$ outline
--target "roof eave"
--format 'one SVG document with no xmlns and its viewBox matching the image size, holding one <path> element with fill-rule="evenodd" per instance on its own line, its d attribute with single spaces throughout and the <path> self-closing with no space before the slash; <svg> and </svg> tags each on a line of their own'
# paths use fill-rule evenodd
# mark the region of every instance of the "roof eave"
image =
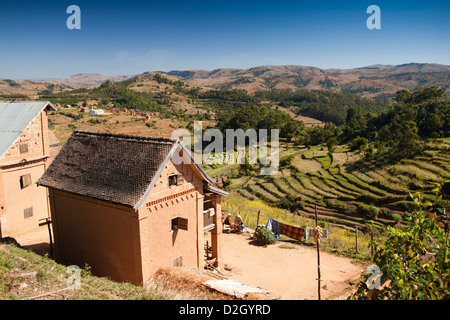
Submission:
<svg viewBox="0 0 450 320">
<path fill-rule="evenodd" d="M 191 162 L 200 173 L 205 180 L 210 185 L 214 184 L 214 182 L 207 174 L 203 169 L 200 164 L 197 163 L 191 153 L 184 145 L 179 139 L 176 139 L 174 144 L 153 178 L 149 186 L 146 190 L 143 195 L 133 208 L 136 211 L 141 207 L 153 188 L 163 171 L 166 165 L 173 156 L 178 147 L 182 149 L 184 154 L 186 154 Z"/>
<path fill-rule="evenodd" d="M 229 193 L 225 191 L 218 188 L 213 187 L 210 185 L 208 185 L 206 189 L 211 192 L 217 194 L 227 197 L 228 197 Z"/>
<path fill-rule="evenodd" d="M 22 132 L 18 133 L 17 137 L 15 138 L 5 151 L 1 154 L 0 153 L 0 158 L 1 160 L 8 151 L 16 142 L 20 137 L 21 135 L 31 123 L 35 120 L 38 115 L 42 113 L 43 110 L 49 108 L 53 110 L 53 111 L 57 111 L 57 109 L 51 102 L 47 101 L 45 101 L 39 113 L 36 114 L 27 124 Z"/>
</svg>

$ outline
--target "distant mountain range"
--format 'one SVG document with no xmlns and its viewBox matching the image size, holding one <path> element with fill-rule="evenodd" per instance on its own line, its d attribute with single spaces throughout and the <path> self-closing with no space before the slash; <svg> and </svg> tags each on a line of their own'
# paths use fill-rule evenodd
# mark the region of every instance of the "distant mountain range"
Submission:
<svg viewBox="0 0 450 320">
<path fill-rule="evenodd" d="M 167 72 L 160 72 L 177 78 L 192 85 L 215 88 L 231 88 L 243 89 L 253 92 L 257 90 L 276 88 L 284 89 L 288 88 L 313 90 L 317 89 L 351 93 L 368 97 L 386 97 L 393 96 L 398 90 L 403 89 L 413 90 L 419 87 L 436 86 L 445 88 L 450 95 L 450 66 L 438 64 L 409 63 L 400 65 L 375 65 L 351 69 L 322 69 L 308 66 L 288 65 L 275 65 L 259 66 L 247 69 L 221 68 L 210 71 L 206 70 L 178 70 Z M 0 79 L 0 95 L 23 94 L 32 97 L 44 93 L 55 93 L 84 87 L 89 88 L 95 87 L 108 80 L 113 81 L 122 81 L 135 77 L 144 77 L 148 72 L 138 75 L 130 75 L 106 76 L 94 73 L 74 75 L 64 79 L 40 80 L 19 80 Z"/>
<path fill-rule="evenodd" d="M 62 84 L 74 87 L 95 87 L 100 85 L 104 82 L 108 80 L 116 82 L 124 81 L 136 75 L 130 75 L 108 76 L 104 76 L 99 74 L 93 73 L 87 73 L 85 74 L 81 74 L 73 75 L 68 78 L 56 80 L 55 81 Z"/>
<path fill-rule="evenodd" d="M 237 88 L 251 91 L 274 88 L 287 89 L 285 88 L 321 89 L 352 93 L 370 97 L 380 97 L 394 95 L 397 90 L 404 89 L 413 90 L 418 87 L 431 86 L 445 87 L 450 94 L 450 66 L 437 64 L 428 64 L 410 63 L 399 65 L 375 65 L 352 69 L 322 69 L 314 67 L 290 65 L 274 66 L 262 66 L 246 69 L 218 69 L 211 71 L 200 70 L 172 71 L 167 73 L 193 85 L 208 86 L 218 88 Z"/>
</svg>

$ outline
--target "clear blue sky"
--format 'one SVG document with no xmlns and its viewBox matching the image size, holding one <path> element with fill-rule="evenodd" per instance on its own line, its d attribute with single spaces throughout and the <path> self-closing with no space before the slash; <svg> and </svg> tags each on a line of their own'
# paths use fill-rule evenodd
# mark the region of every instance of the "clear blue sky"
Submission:
<svg viewBox="0 0 450 320">
<path fill-rule="evenodd" d="M 384 1 L 379 0 L 359 1 L 334 0 L 330 1 L 262 1 L 213 0 L 205 1 L 138 1 L 134 0 L 122 1 L 109 0 L 99 1 L 72 0 L 68 1 L 0 0 L 0 78 L 14 79 L 64 77 L 79 73 L 99 73 L 105 75 L 136 74 L 148 71 L 162 71 L 196 69 L 211 70 L 222 67 L 247 68 L 260 65 L 280 65 L 289 64 L 313 66 L 324 68 L 351 68 L 376 64 L 401 64 L 410 62 L 450 64 L 450 1 Z M 70 30 L 66 27 L 67 7 L 74 4 L 81 8 L 81 30 Z M 381 30 L 370 30 L 366 27 L 367 7 L 374 4 L 381 8 Z"/>
</svg>

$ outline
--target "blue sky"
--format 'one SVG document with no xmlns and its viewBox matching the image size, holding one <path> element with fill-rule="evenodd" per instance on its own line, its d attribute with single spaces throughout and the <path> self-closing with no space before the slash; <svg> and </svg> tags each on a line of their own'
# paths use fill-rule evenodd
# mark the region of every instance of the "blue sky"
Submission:
<svg viewBox="0 0 450 320">
<path fill-rule="evenodd" d="M 289 64 L 313 66 L 324 68 L 352 68 L 376 64 L 400 64 L 412 62 L 450 64 L 450 1 L 335 1 L 236 1 L 232 0 L 188 1 L 120 1 L 110 0 L 98 1 L 72 0 L 68 1 L 2 0 L 0 4 L 0 78 L 19 79 L 65 77 L 79 73 L 99 73 L 105 75 L 137 74 L 147 71 L 163 71 L 192 69 L 245 68 L 262 65 L 280 65 Z M 370 30 L 366 27 L 367 7 L 374 4 L 381 8 L 381 30 Z M 66 13 L 67 6 L 77 4 L 81 10 L 81 30 L 70 30 L 65 26 L 70 14 Z"/>
</svg>

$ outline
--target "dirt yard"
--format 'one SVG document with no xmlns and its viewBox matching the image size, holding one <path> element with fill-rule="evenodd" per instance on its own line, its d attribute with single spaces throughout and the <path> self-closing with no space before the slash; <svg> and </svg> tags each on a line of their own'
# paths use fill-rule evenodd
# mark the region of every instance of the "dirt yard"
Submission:
<svg viewBox="0 0 450 320">
<path fill-rule="evenodd" d="M 221 270 L 224 276 L 254 286 L 269 290 L 272 295 L 282 300 L 318 300 L 317 285 L 317 252 L 315 247 L 302 245 L 286 241 L 279 241 L 275 244 L 264 247 L 251 237 L 251 233 L 236 234 L 232 233 L 223 233 L 223 257 L 226 268 Z M 350 291 L 345 289 L 350 289 L 349 280 L 357 280 L 367 267 L 359 264 L 352 263 L 350 259 L 320 251 L 321 273 L 321 299 L 346 299 Z M 42 227 L 40 231 L 16 238 L 20 244 L 42 254 L 48 251 L 49 247 L 48 241 L 49 237 L 47 227 Z"/>
<path fill-rule="evenodd" d="M 279 241 L 275 244 L 265 247 L 258 244 L 256 240 L 250 238 L 251 234 L 243 234 L 223 233 L 223 249 L 224 262 L 226 266 L 225 275 L 239 281 L 266 289 L 279 296 L 281 300 L 318 300 L 317 279 L 317 252 L 316 248 L 288 242 Z M 321 281 L 321 299 L 344 299 L 348 296 L 350 285 L 348 281 L 358 279 L 367 267 L 359 264 L 353 264 L 350 259 L 326 253 L 320 251 Z"/>
</svg>

